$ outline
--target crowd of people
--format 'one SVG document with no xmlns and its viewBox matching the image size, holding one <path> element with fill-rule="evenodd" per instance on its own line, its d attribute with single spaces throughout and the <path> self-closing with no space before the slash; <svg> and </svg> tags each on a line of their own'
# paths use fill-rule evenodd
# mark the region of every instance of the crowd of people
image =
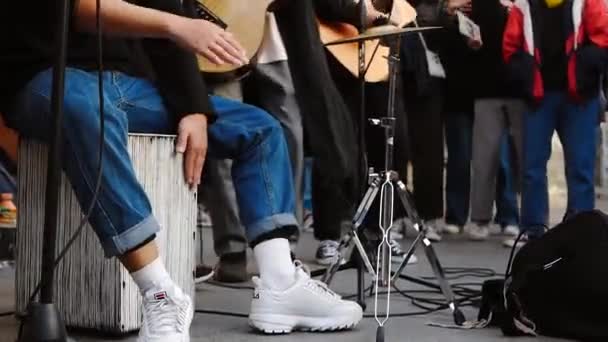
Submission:
<svg viewBox="0 0 608 342">
<path fill-rule="evenodd" d="M 520 231 L 525 231 L 517 246 L 540 236 L 549 224 L 549 203 L 547 181 L 547 168 L 554 131 L 558 134 L 564 149 L 568 196 L 567 216 L 594 208 L 594 173 L 598 124 L 602 121 L 605 105 L 600 103 L 605 67 L 606 30 L 601 12 L 604 4 L 589 2 L 580 10 L 583 20 L 575 31 L 567 32 L 578 13 L 567 3 L 528 2 L 460 0 L 448 1 L 445 9 L 438 10 L 439 2 L 431 0 L 411 1 L 417 12 L 417 23 L 421 26 L 443 26 L 444 30 L 403 36 L 399 88 L 396 167 L 403 179 L 410 176 L 416 208 L 428 227 L 427 238 L 438 243 L 444 234 L 463 234 L 472 241 L 485 241 L 492 235 L 505 235 L 503 246 L 512 248 Z M 319 242 L 316 257 L 317 264 L 328 265 L 337 256 L 340 237 L 345 233 L 361 194 L 347 189 L 362 181 L 356 173 L 346 173 L 340 182 L 328 185 L 322 166 L 315 166 L 315 150 L 307 149 L 307 154 L 313 159 L 312 188 L 313 235 Z M 237 219 L 236 206 L 217 202 L 216 196 L 208 206 L 214 232 L 215 252 L 221 259 L 214 269 L 216 281 L 246 281 L 246 239 Z M 359 102 L 355 78 L 327 52 L 331 74 L 351 113 L 351 119 L 340 122 L 343 129 L 351 127 L 357 132 Z M 358 24 L 357 12 L 343 2 L 315 2 L 316 15 L 323 20 Z M 368 115 L 377 117 L 386 112 L 387 82 L 366 84 Z M 384 164 L 381 131 L 372 127 L 363 127 L 367 134 L 367 150 L 354 153 L 367 153 L 368 165 L 381 169 Z M 281 27 L 272 25 L 261 51 L 282 51 Z M 457 11 L 467 16 L 479 26 L 480 37 L 467 37 L 460 31 Z M 303 184 L 302 143 L 292 155 L 295 185 Z M 293 81 L 288 77 L 273 79 L 279 86 L 267 88 L 294 90 Z M 402 262 L 404 254 L 397 239 L 392 239 L 393 261 Z M 405 232 L 407 217 L 396 221 L 393 237 L 400 238 Z M 251 77 L 242 89 L 265 89 L 259 78 Z M 303 122 L 306 138 L 312 140 L 325 139 Z M 199 280 L 207 279 L 214 268 L 202 264 L 198 270 Z M 286 122 L 280 118 L 287 137 L 294 136 L 294 121 Z M 274 101 L 282 104 L 293 113 L 299 112 L 294 100 Z M 372 11 L 368 17 L 370 26 L 382 14 Z M 537 68 L 533 62 L 541 56 L 548 61 Z M 276 63 L 272 60 L 257 67 L 262 71 Z M 435 62 L 444 70 L 443 74 L 434 72 Z M 205 201 L 203 196 L 200 217 L 204 216 Z M 438 56 L 438 62 L 429 59 L 429 53 Z M 560 97 L 553 105 L 550 100 L 553 95 Z M 288 61 L 288 52 L 278 64 Z M 578 41 L 576 50 L 569 42 Z M 298 188 L 299 200 L 305 195 Z M 211 187 L 214 182 L 210 174 L 208 180 Z M 532 38 L 524 32 L 534 31 Z M 584 29 L 588 36 L 580 36 Z M 294 234 L 292 245 L 298 240 Z M 534 45 L 533 38 L 541 42 Z"/>
<path fill-rule="evenodd" d="M 392 18 L 367 1 L 366 21 L 361 24 L 355 0 L 296 0 L 282 2 L 267 14 L 265 36 L 250 74 L 242 80 L 217 84 L 201 76 L 195 53 L 219 64 L 246 64 L 243 50 L 235 37 L 210 22 L 196 19 L 192 0 L 152 0 L 141 6 L 118 0 L 105 0 L 101 11 L 104 33 L 104 95 L 106 99 L 106 150 L 102 190 L 90 221 L 108 257 L 117 257 L 130 273 L 143 295 L 144 321 L 140 334 L 144 341 L 187 341 L 194 303 L 172 280 L 158 255 L 155 237 L 160 228 L 151 210 L 148 198 L 135 176 L 126 145 L 126 132 L 177 134 L 176 151 L 185 155 L 184 177 L 188 187 L 198 188 L 201 222 L 206 211 L 211 219 L 218 266 L 199 265 L 196 278 L 230 282 L 247 281 L 247 248 L 252 248 L 260 276 L 256 278 L 249 324 L 265 333 L 286 333 L 296 330 L 335 330 L 353 327 L 362 319 L 362 309 L 310 277 L 302 263 L 294 259 L 294 247 L 310 214 L 317 241 L 316 261 L 324 266 L 338 259 L 339 240 L 347 229 L 365 187 L 367 167 L 384 168 L 382 129 L 360 125 L 357 115 L 360 101 L 355 77 L 320 43 L 318 19 L 367 27 L 393 23 Z M 395 168 L 403 179 L 411 179 L 413 198 L 431 241 L 440 242 L 443 234 L 463 234 L 475 241 L 487 240 L 491 234 L 506 234 L 505 246 L 514 246 L 514 237 L 524 231 L 522 242 L 540 237 L 549 223 L 547 169 L 553 133 L 557 132 L 564 148 L 568 201 L 565 217 L 593 208 L 597 128 L 606 107 L 601 101 L 608 49 L 608 7 L 603 0 L 411 0 L 418 26 L 443 26 L 440 30 L 402 36 L 396 109 Z M 54 17 L 53 1 L 33 9 L 21 2 L 9 2 L 1 13 L 24 19 L 1 34 L 4 51 L 0 58 L 0 73 L 5 81 L 0 86 L 0 110 L 8 124 L 26 138 L 46 140 L 49 134 L 52 51 Z M 65 171 L 83 208 L 89 206 L 95 174 L 98 112 L 94 0 L 80 0 L 73 9 L 65 97 L 64 145 Z M 378 117 L 387 111 L 387 81 L 366 84 L 367 116 Z M 391 242 L 393 262 L 402 262 L 404 255 L 396 228 Z M 460 28 L 463 15 L 479 25 L 480 35 L 465 35 Z M 10 194 L 2 195 L 2 219 L 16 213 Z M 364 224 L 369 231 L 377 231 L 377 204 Z M 4 168 L 0 170 L 0 192 L 14 193 L 14 183 L 3 182 Z M 396 223 L 408 227 L 406 214 L 398 210 Z M 16 22 L 3 17 L 0 26 Z M 363 130 L 367 145 L 357 139 Z"/>
</svg>

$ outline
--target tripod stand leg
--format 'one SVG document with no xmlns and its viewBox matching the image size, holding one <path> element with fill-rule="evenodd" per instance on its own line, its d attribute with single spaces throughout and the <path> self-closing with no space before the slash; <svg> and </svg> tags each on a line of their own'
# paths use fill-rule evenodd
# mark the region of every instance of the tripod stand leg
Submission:
<svg viewBox="0 0 608 342">
<path fill-rule="evenodd" d="M 447 280 L 442 266 L 435 252 L 430 240 L 425 236 L 426 232 L 426 228 L 420 219 L 416 211 L 411 204 L 410 196 L 405 185 L 402 181 L 397 180 L 397 187 L 399 196 L 409 217 L 412 221 L 414 228 L 418 231 L 418 235 L 412 248 L 420 242 L 422 242 L 426 256 L 432 268 L 435 275 L 439 282 L 440 288 L 448 303 L 449 307 L 452 311 L 455 323 L 461 326 L 465 321 L 464 315 L 459 309 L 452 289 Z M 393 275 L 393 282 L 401 273 L 405 265 L 403 262 L 398 272 Z M 408 257 L 412 251 L 411 248 Z"/>
<path fill-rule="evenodd" d="M 331 263 L 328 267 L 325 274 L 322 279 L 323 282 L 329 285 L 335 274 L 339 269 L 341 260 L 345 250 L 349 249 L 351 247 L 351 243 L 354 243 L 359 253 L 359 256 L 370 274 L 375 275 L 373 267 L 357 234 L 357 232 L 369 210 L 378 192 L 378 187 L 376 182 L 374 181 L 367 190 L 363 200 L 359 206 L 353 220 L 353 224 L 350 231 L 341 241 L 338 250 L 338 258 Z M 361 266 L 357 267 L 361 272 L 361 278 L 363 278 Z M 364 287 L 360 286 L 361 293 L 362 291 Z"/>
</svg>

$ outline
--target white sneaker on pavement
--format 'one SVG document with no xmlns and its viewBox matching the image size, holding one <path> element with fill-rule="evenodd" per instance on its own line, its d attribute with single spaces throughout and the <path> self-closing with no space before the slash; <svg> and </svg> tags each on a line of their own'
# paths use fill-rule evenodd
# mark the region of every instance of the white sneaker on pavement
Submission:
<svg viewBox="0 0 608 342">
<path fill-rule="evenodd" d="M 507 225 L 504 229 L 504 235 L 516 237 L 519 235 L 520 231 L 519 227 L 516 225 Z"/>
<path fill-rule="evenodd" d="M 508 248 L 512 248 L 516 245 L 515 244 L 517 237 L 513 237 L 503 241 L 503 246 Z M 524 246 L 529 240 L 527 235 L 525 234 L 523 234 L 521 238 L 517 243 L 517 244 L 516 248 L 520 248 Z"/>
<path fill-rule="evenodd" d="M 451 224 L 445 224 L 443 227 L 442 231 L 448 234 L 452 235 L 456 235 L 460 234 L 461 230 L 461 227 Z"/>
<path fill-rule="evenodd" d="M 181 342 L 190 342 L 190 326 L 193 318 L 194 310 L 192 301 L 188 295 L 184 294 L 180 288 L 173 284 L 164 287 L 160 286 L 149 290 L 143 295 L 142 306 L 143 304 L 143 322 L 139 333 L 138 342 L 164 342 L 168 341 Z"/>
<path fill-rule="evenodd" d="M 249 324 L 255 329 L 267 334 L 285 334 L 295 331 L 330 331 L 343 330 L 352 328 L 360 322 L 363 316 L 362 308 L 354 302 L 345 300 L 328 288 L 327 285 L 317 280 L 311 279 L 309 273 L 302 264 L 296 261 L 296 282 L 289 288 L 282 291 L 271 289 L 258 277 L 253 278 L 255 287 L 249 319 Z"/>
<path fill-rule="evenodd" d="M 401 264 L 404 260 L 407 254 L 402 248 L 401 245 L 398 241 L 394 239 L 390 239 L 389 242 L 390 242 L 391 250 L 391 262 L 397 264 Z M 416 264 L 418 261 L 418 259 L 415 254 L 412 254 L 412 255 L 408 261 L 408 265 Z"/>
<path fill-rule="evenodd" d="M 441 234 L 440 236 L 439 231 L 434 225 L 430 224 L 427 224 L 426 227 L 427 231 L 426 232 L 426 237 L 433 242 L 440 242 L 442 239 Z"/>
<path fill-rule="evenodd" d="M 320 265 L 326 266 L 332 264 L 338 256 L 339 252 L 339 242 L 331 240 L 324 240 L 320 242 L 320 243 L 315 256 L 316 262 Z M 344 260 L 341 261 L 343 264 Z"/>
<path fill-rule="evenodd" d="M 468 238 L 472 241 L 483 241 L 487 240 L 490 234 L 489 226 L 487 225 L 475 224 L 475 223 L 468 227 L 467 232 Z"/>
<path fill-rule="evenodd" d="M 500 224 L 493 223 L 488 225 L 490 235 L 496 236 L 497 235 L 501 235 L 503 234 L 503 230 Z"/>
</svg>

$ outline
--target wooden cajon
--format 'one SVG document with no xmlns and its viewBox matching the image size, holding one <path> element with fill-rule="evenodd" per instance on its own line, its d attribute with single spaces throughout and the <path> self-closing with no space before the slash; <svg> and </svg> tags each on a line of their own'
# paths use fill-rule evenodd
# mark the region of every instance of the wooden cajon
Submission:
<svg viewBox="0 0 608 342">
<path fill-rule="evenodd" d="M 141 297 L 135 284 L 128 273 L 116 258 L 106 259 L 97 237 L 88 225 L 56 269 L 55 297 L 59 309 L 68 327 L 93 330 L 113 334 L 127 333 L 139 329 L 141 322 Z M 174 136 L 129 135 L 129 150 L 137 176 L 149 196 L 155 215 L 162 227 L 157 239 L 168 271 L 174 280 L 190 295 L 194 295 L 195 243 L 197 202 L 195 193 L 189 190 L 184 181 L 181 156 L 174 152 Z M 20 213 L 18 218 L 16 260 L 16 312 L 24 312 L 30 295 L 40 278 L 40 259 L 42 247 L 47 160 L 47 147 L 39 143 L 21 139 L 18 164 L 18 206 Z M 81 209 L 65 176 L 62 177 L 57 245 L 57 254 L 62 249 L 75 231 L 82 217 Z"/>
</svg>

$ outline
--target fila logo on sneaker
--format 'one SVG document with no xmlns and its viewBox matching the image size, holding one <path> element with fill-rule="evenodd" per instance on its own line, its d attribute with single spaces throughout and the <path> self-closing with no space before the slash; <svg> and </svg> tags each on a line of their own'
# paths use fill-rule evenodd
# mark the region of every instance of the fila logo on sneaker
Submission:
<svg viewBox="0 0 608 342">
<path fill-rule="evenodd" d="M 157 300 L 165 300 L 167 298 L 167 294 L 166 291 L 162 291 L 154 294 L 154 299 Z"/>
</svg>

